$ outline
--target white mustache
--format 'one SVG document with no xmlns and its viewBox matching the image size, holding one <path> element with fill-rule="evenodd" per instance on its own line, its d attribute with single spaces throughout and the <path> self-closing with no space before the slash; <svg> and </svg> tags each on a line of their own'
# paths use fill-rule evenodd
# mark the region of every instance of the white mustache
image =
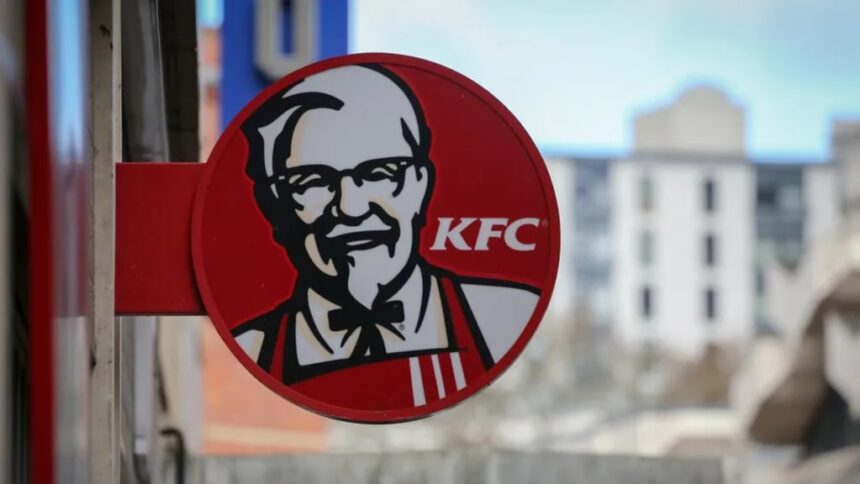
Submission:
<svg viewBox="0 0 860 484">
<path fill-rule="evenodd" d="M 372 231 L 380 231 L 389 230 L 392 228 L 384 223 L 376 214 L 372 214 L 371 216 L 364 220 L 358 225 L 354 226 L 339 224 L 335 225 L 326 235 L 327 238 L 333 238 L 339 236 L 348 234 Z"/>
</svg>

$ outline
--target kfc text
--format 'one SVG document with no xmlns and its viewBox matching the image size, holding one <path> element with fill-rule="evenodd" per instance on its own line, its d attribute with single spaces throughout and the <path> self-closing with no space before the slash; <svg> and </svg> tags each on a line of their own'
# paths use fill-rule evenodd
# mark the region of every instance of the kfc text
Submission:
<svg viewBox="0 0 860 484">
<path fill-rule="evenodd" d="M 494 238 L 501 238 L 510 249 L 517 251 L 531 251 L 535 249 L 536 244 L 523 241 L 519 234 L 520 229 L 526 226 L 538 227 L 540 219 L 531 217 L 517 219 L 509 222 L 509 218 L 484 218 L 464 217 L 455 222 L 458 219 L 447 217 L 439 218 L 439 228 L 436 234 L 431 250 L 447 250 L 447 241 L 455 249 L 463 251 L 484 251 L 489 250 L 489 241 Z M 470 246 L 464 237 L 463 231 L 469 227 L 478 220 L 479 226 L 474 244 Z"/>
</svg>

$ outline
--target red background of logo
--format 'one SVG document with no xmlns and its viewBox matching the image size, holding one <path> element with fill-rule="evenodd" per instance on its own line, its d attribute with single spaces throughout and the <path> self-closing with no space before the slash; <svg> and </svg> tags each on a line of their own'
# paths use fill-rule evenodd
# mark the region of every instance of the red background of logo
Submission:
<svg viewBox="0 0 860 484">
<path fill-rule="evenodd" d="M 436 179 L 421 239 L 421 253 L 428 262 L 466 276 L 478 276 L 526 283 L 542 290 L 541 299 L 529 324 L 510 352 L 490 370 L 490 378 L 470 385 L 457 402 L 480 389 L 501 373 L 521 351 L 536 328 L 548 302 L 557 271 L 559 243 L 557 206 L 546 169 L 534 144 L 516 119 L 491 95 L 471 81 L 447 68 L 419 59 L 390 54 L 360 54 L 328 60 L 301 69 L 260 94 L 237 116 L 218 141 L 198 188 L 192 232 L 192 252 L 198 285 L 209 315 L 234 354 L 259 379 L 281 395 L 312 410 L 340 418 L 379 421 L 419 417 L 435 411 L 424 407 L 404 409 L 404 414 L 386 412 L 385 416 L 351 415 L 348 409 L 333 409 L 304 398 L 263 371 L 238 347 L 228 330 L 270 309 L 290 297 L 297 274 L 283 248 L 274 242 L 270 226 L 255 204 L 252 181 L 244 172 L 249 149 L 238 125 L 267 98 L 299 79 L 330 68 L 352 64 L 379 63 L 391 70 L 410 86 L 422 106 L 432 136 L 430 156 L 436 168 Z M 449 245 L 446 251 L 430 251 L 441 217 L 501 217 L 511 221 L 528 216 L 541 219 L 540 227 L 526 226 L 519 231 L 520 241 L 537 244 L 534 251 L 514 252 L 499 238 L 491 239 L 487 251 L 459 251 Z M 463 232 L 465 240 L 473 246 L 479 225 L 477 221 Z"/>
</svg>

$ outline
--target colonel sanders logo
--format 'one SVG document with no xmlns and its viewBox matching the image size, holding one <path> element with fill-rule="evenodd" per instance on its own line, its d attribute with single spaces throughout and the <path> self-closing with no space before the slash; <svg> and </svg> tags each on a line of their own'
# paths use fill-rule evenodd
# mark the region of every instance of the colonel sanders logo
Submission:
<svg viewBox="0 0 860 484">
<path fill-rule="evenodd" d="M 440 149 L 443 119 L 427 119 L 424 95 L 394 70 L 399 63 L 365 62 L 374 58 L 441 70 L 440 66 L 400 56 L 367 55 L 344 58 L 325 68 L 311 66 L 309 74 L 291 76 L 235 124 L 246 144 L 244 169 L 258 213 L 264 217 L 271 238 L 285 253 L 291 266 L 291 290 L 241 321 L 227 322 L 229 333 L 267 384 L 294 401 L 326 414 L 355 420 L 386 421 L 419 417 L 459 401 L 485 385 L 513 360 L 534 330 L 549 295 L 557 261 L 557 216 L 546 174 L 529 139 L 516 138 L 517 130 L 501 123 L 520 150 L 483 163 L 497 167 L 483 176 L 511 176 L 505 164 L 526 162 L 530 176 L 511 183 L 542 183 L 536 213 L 503 213 L 482 214 L 460 203 L 460 213 L 429 218 L 430 207 L 447 196 L 440 181 L 442 169 L 451 171 L 446 180 L 468 175 L 470 145 L 498 143 L 495 139 L 467 140 L 459 156 L 455 139 Z M 516 265 L 520 253 L 542 262 L 539 272 L 545 278 L 504 277 L 506 261 Z M 460 271 L 453 262 L 472 253 L 483 259 L 494 250 L 496 262 L 479 271 Z M 485 180 L 474 179 L 472 196 L 480 197 Z M 444 265 L 429 260 L 434 256 L 444 263 L 446 252 L 457 253 Z M 489 193 L 496 197 L 517 199 L 518 193 Z M 212 291 L 204 289 L 204 300 L 213 299 Z"/>
</svg>

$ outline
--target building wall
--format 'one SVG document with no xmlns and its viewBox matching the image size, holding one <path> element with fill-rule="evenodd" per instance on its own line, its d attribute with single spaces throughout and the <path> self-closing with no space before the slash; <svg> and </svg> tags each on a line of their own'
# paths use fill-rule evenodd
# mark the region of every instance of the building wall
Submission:
<svg viewBox="0 0 860 484">
<path fill-rule="evenodd" d="M 624 345 L 635 347 L 649 342 L 683 358 L 698 357 L 709 343 L 725 344 L 741 342 L 751 334 L 752 303 L 753 215 L 754 208 L 752 168 L 742 161 L 707 160 L 700 157 L 634 157 L 614 162 L 610 169 L 613 211 L 612 235 L 613 245 L 613 287 L 617 311 L 617 335 Z M 715 205 L 712 212 L 705 211 L 704 194 L 706 179 L 714 182 Z M 709 233 L 715 238 L 713 266 L 706 264 L 706 237 Z M 714 292 L 714 315 L 710 320 L 706 313 L 706 292 L 710 287 Z M 650 208 L 643 206 L 643 186 L 651 183 L 652 198 Z M 651 316 L 646 315 L 644 298 L 650 298 Z M 648 242 L 644 238 L 651 238 L 651 255 L 646 255 Z"/>
<path fill-rule="evenodd" d="M 609 170 L 613 209 L 612 226 L 613 274 L 612 281 L 617 311 L 616 333 L 623 344 L 633 348 L 648 344 L 685 359 L 699 357 L 708 345 L 740 343 L 751 334 L 753 307 L 754 176 L 752 167 L 745 160 L 745 111 L 720 90 L 704 86 L 686 90 L 671 105 L 640 115 L 634 122 L 634 155 L 613 163 Z"/>
<path fill-rule="evenodd" d="M 678 101 L 670 106 L 646 113 L 638 117 L 634 127 L 634 150 L 639 153 L 656 152 L 660 153 L 677 152 L 738 155 L 744 153 L 745 139 L 744 109 L 734 103 L 720 90 L 707 86 L 701 86 L 683 92 L 679 97 Z"/>
<path fill-rule="evenodd" d="M 634 347 L 646 342 L 674 348 L 682 357 L 697 356 L 707 343 L 741 343 L 754 334 L 777 331 L 767 315 L 767 266 L 780 263 L 788 272 L 794 271 L 809 246 L 835 229 L 840 215 L 833 164 L 816 160 L 789 161 L 749 159 L 745 152 L 745 110 L 720 91 L 711 87 L 697 87 L 682 93 L 673 104 L 641 114 L 634 122 L 634 153 L 623 159 L 573 158 L 572 239 L 564 243 L 571 249 L 577 309 L 584 309 L 594 323 L 614 328 L 620 340 Z M 652 179 L 653 208 L 646 214 L 639 205 L 641 178 L 646 175 Z M 704 179 L 714 178 L 717 204 L 714 214 L 703 212 Z M 838 152 L 849 152 L 853 145 L 849 122 L 835 127 Z M 703 263 L 705 236 L 710 231 L 715 235 L 716 265 L 710 269 Z M 652 322 L 646 324 L 642 317 L 642 287 L 651 286 Z M 647 266 L 641 261 L 644 232 L 650 233 L 654 261 Z M 714 286 L 716 317 L 708 323 L 705 288 Z"/>
<path fill-rule="evenodd" d="M 769 314 L 768 297 L 773 280 L 769 275 L 775 265 L 788 276 L 799 267 L 800 261 L 812 246 L 836 230 L 840 220 L 839 181 L 835 173 L 835 164 L 824 161 L 808 160 L 793 163 L 768 161 L 763 163 L 748 160 L 746 171 L 750 172 L 753 182 L 744 176 L 754 227 L 749 235 L 753 249 L 751 268 L 752 278 L 754 330 L 759 333 L 771 333 L 780 329 Z M 610 167 L 619 163 L 631 163 L 634 159 L 618 160 L 599 158 L 573 157 L 568 160 L 572 166 L 571 181 L 573 193 L 564 200 L 560 197 L 560 206 L 570 203 L 568 210 L 572 221 L 561 242 L 570 252 L 575 292 L 575 306 L 589 316 L 591 323 L 610 328 L 618 318 L 620 308 L 614 299 L 617 290 L 612 279 L 629 277 L 623 268 L 613 268 L 617 239 L 610 232 L 618 196 L 636 187 L 615 187 L 610 181 Z M 663 164 L 671 166 L 683 164 L 721 167 L 728 164 L 743 164 L 741 158 L 716 156 L 699 153 L 682 154 L 666 153 L 634 156 L 636 162 L 651 163 L 652 170 L 664 171 Z M 564 189 L 556 182 L 556 189 L 560 192 Z"/>
<path fill-rule="evenodd" d="M 839 165 L 840 175 L 838 186 L 839 202 L 846 226 L 851 229 L 860 228 L 860 183 L 856 182 L 860 179 L 860 121 L 856 120 L 836 121 L 832 127 L 832 151 Z"/>
<path fill-rule="evenodd" d="M 773 290 L 779 293 L 786 280 L 794 279 L 798 271 L 802 270 L 803 260 L 815 245 L 827 239 L 837 228 L 839 221 L 839 210 L 835 171 L 833 163 L 808 161 L 800 163 L 760 164 L 756 166 L 756 251 L 755 258 L 756 298 L 756 326 L 759 333 L 780 332 L 785 328 L 784 312 L 789 310 L 785 305 L 775 306 L 769 303 Z"/>
<path fill-rule="evenodd" d="M 558 274 L 552 298 L 548 310 L 550 317 L 563 318 L 571 313 L 573 309 L 575 281 L 573 272 L 574 268 L 572 260 L 571 245 L 567 243 L 573 236 L 573 214 L 574 206 L 569 187 L 573 185 L 573 165 L 571 161 L 563 158 L 548 158 L 546 162 L 554 188 L 559 210 L 561 244 Z"/>
<path fill-rule="evenodd" d="M 804 198 L 803 164 L 776 164 L 771 163 L 756 165 L 755 209 L 756 227 L 754 274 L 756 295 L 755 310 L 755 322 L 757 333 L 766 334 L 780 331 L 770 312 L 768 301 L 773 285 L 779 285 L 781 281 L 772 275 L 792 272 L 799 264 L 804 248 L 805 217 L 803 204 Z"/>
<path fill-rule="evenodd" d="M 552 484 L 574 482 L 651 483 L 681 483 L 722 484 L 726 482 L 722 460 L 718 458 L 677 458 L 673 457 L 655 458 L 619 455 L 594 455 L 553 452 L 518 452 L 492 449 L 479 451 L 456 449 L 448 452 L 415 452 L 396 455 L 382 453 L 276 457 L 267 456 L 243 457 L 209 457 L 202 464 L 202 479 L 209 484 L 258 484 L 276 482 L 300 482 L 308 484 L 343 482 L 359 484 L 385 482 L 408 482 L 418 484 L 448 483 L 459 484 L 480 482 L 490 484 L 510 484 L 517 483 Z"/>
<path fill-rule="evenodd" d="M 812 247 L 833 236 L 839 225 L 840 221 L 837 179 L 833 164 L 828 163 L 806 165 L 803 169 L 803 183 L 804 187 L 803 194 L 804 216 L 804 248 Z"/>
<path fill-rule="evenodd" d="M 202 327 L 202 409 L 201 452 L 206 455 L 279 454 L 297 452 L 317 452 L 326 450 L 329 445 L 329 420 L 304 410 L 286 401 L 255 379 L 229 351 L 211 324 L 207 322 Z"/>
</svg>

